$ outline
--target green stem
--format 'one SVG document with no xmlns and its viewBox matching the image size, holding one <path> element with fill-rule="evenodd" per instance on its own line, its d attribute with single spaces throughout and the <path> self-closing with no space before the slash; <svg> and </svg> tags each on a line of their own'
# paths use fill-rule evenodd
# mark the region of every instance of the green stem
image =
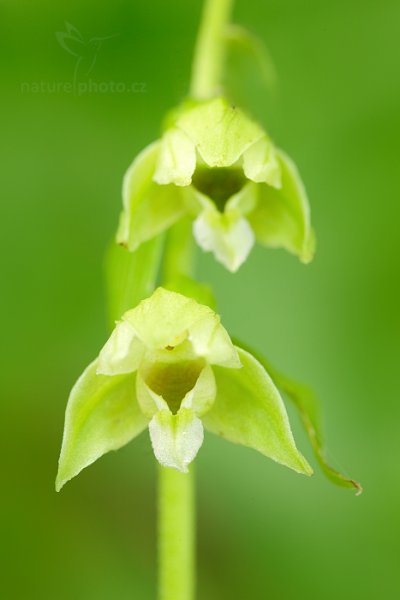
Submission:
<svg viewBox="0 0 400 600">
<path fill-rule="evenodd" d="M 159 600 L 193 600 L 194 596 L 195 574 L 195 518 L 193 465 L 188 473 L 183 473 L 174 469 L 159 466 L 158 512 L 158 544 L 159 566 Z M 193 259 L 193 245 L 191 223 L 190 219 L 183 219 L 171 228 L 168 234 L 165 246 L 162 277 L 165 284 L 173 282 L 178 283 L 181 276 L 190 276 L 194 268 Z"/>
<path fill-rule="evenodd" d="M 190 93 L 194 98 L 202 99 L 206 99 L 218 93 L 225 56 L 225 50 L 224 31 L 229 21 L 233 0 L 205 0 L 202 19 L 195 50 L 192 71 L 192 79 Z"/>
<path fill-rule="evenodd" d="M 160 467 L 159 474 L 158 506 L 159 600 L 193 600 L 195 580 L 195 520 L 193 464 L 189 473 L 182 473 L 171 468 Z M 190 92 L 194 98 L 205 99 L 217 93 L 224 61 L 224 30 L 228 22 L 233 0 L 205 0 L 203 15 L 195 51 Z M 163 279 L 165 283 L 185 275 L 190 276 L 193 270 L 192 240 L 191 225 L 188 219 L 173 227 L 169 233 L 164 256 Z"/>
<path fill-rule="evenodd" d="M 169 230 L 166 241 L 163 265 L 163 280 L 166 284 L 171 282 L 182 276 L 190 277 L 194 269 L 193 237 L 192 230 L 192 220 L 188 217 L 180 220 Z"/>
<path fill-rule="evenodd" d="M 182 473 L 172 468 L 160 467 L 159 472 L 159 564 L 159 600 L 190 600 L 194 599 L 195 569 L 195 522 L 193 465 L 188 473 Z"/>
</svg>

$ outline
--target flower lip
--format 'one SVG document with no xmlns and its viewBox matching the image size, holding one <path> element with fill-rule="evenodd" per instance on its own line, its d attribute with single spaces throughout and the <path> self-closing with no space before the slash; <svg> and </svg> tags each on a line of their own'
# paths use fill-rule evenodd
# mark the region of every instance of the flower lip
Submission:
<svg viewBox="0 0 400 600">
<path fill-rule="evenodd" d="M 211 199 L 214 203 L 219 212 L 223 213 L 227 202 L 230 198 L 239 192 L 243 188 L 247 181 L 242 169 L 238 167 L 209 167 L 202 165 L 197 167 L 192 178 L 192 184 L 198 191 Z"/>
<path fill-rule="evenodd" d="M 141 368 L 141 374 L 148 387 L 156 394 L 162 397 L 165 401 L 173 414 L 177 414 L 186 395 L 194 388 L 201 373 L 205 365 L 205 360 L 200 358 L 193 360 L 185 360 L 178 362 L 164 362 L 148 363 Z"/>
</svg>

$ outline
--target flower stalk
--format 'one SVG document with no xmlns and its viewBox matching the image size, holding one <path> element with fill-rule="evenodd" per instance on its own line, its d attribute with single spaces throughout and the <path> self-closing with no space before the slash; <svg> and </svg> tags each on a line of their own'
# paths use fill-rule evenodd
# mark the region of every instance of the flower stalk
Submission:
<svg viewBox="0 0 400 600">
<path fill-rule="evenodd" d="M 177 470 L 159 466 L 159 475 L 158 503 L 159 537 L 158 553 L 159 559 L 159 600 L 190 600 L 194 599 L 195 575 L 195 510 L 193 465 L 187 473 L 182 473 Z"/>
<path fill-rule="evenodd" d="M 233 0 L 206 0 L 203 10 L 203 14 L 195 50 L 192 71 L 192 78 L 190 90 L 190 95 L 197 99 L 207 99 L 218 93 L 225 56 L 224 32 L 228 24 L 233 4 Z"/>
<path fill-rule="evenodd" d="M 193 464 L 187 474 L 161 466 L 159 468 L 158 515 L 159 600 L 190 600 L 194 599 L 195 578 L 195 509 Z M 206 0 L 194 55 L 190 95 L 199 99 L 211 97 L 218 91 L 225 54 L 223 32 L 228 23 L 233 2 L 229 0 Z M 176 224 L 170 232 L 167 240 L 163 274 L 165 282 L 171 281 L 182 275 L 191 276 L 193 268 L 193 248 L 191 226 L 186 222 Z"/>
<path fill-rule="evenodd" d="M 176 281 L 181 277 L 192 277 L 194 269 L 194 251 L 193 244 L 192 225 L 189 219 L 183 219 L 174 225 L 167 234 L 164 252 L 163 267 L 162 277 L 165 284 Z"/>
<path fill-rule="evenodd" d="M 195 595 L 196 551 L 195 546 L 196 540 L 195 507 L 195 485 L 194 468 L 192 464 L 187 473 L 159 465 L 158 471 L 158 600 L 193 600 Z M 181 277 L 192 276 L 194 268 L 193 240 L 190 222 L 184 220 L 175 224 L 168 233 L 165 245 L 163 265 L 163 279 L 166 284 L 171 283 L 178 285 Z"/>
</svg>

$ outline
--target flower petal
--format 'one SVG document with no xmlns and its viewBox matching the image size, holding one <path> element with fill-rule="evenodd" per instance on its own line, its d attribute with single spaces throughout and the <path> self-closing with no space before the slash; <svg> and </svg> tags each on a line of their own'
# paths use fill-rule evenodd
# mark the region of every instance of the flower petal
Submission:
<svg viewBox="0 0 400 600">
<path fill-rule="evenodd" d="M 205 211 L 198 217 L 194 223 L 193 228 L 194 235 L 197 242 L 204 251 L 211 251 L 217 260 L 223 264 L 226 268 L 232 272 L 236 272 L 248 256 L 254 244 L 254 234 L 247 220 L 241 216 L 237 211 L 233 212 L 228 211 L 222 214 L 215 210 L 210 209 Z"/>
<path fill-rule="evenodd" d="M 181 409 L 178 414 L 172 415 L 169 411 L 165 410 L 159 412 L 154 416 L 150 422 L 149 427 L 150 436 L 155 456 L 160 464 L 165 467 L 171 467 L 185 473 L 188 472 L 188 465 L 192 462 L 203 442 L 204 435 L 202 423 L 195 415 L 193 411 L 189 409 Z"/>
<path fill-rule="evenodd" d="M 299 256 L 302 261 L 306 263 L 312 260 L 315 247 L 315 240 L 313 231 L 310 224 L 310 209 L 305 189 L 295 165 L 282 151 L 277 151 L 278 158 L 282 174 L 282 186 L 280 190 L 262 184 L 258 185 L 259 195 L 259 203 L 253 212 L 247 216 L 259 243 L 271 247 L 281 247 Z"/>
<path fill-rule="evenodd" d="M 178 118 L 176 124 L 191 140 L 202 158 L 209 167 L 226 167 L 235 163 L 246 150 L 250 146 L 264 135 L 263 130 L 242 112 L 228 103 L 224 98 L 220 97 L 200 104 L 194 108 L 182 112 Z"/>
<path fill-rule="evenodd" d="M 265 136 L 249 147 L 243 155 L 243 167 L 246 177 L 257 183 L 266 183 L 276 188 L 281 188 L 281 170 L 273 143 Z"/>
<path fill-rule="evenodd" d="M 96 374 L 97 361 L 94 361 L 83 373 L 71 391 L 66 411 L 63 440 L 56 483 L 57 492 L 61 489 L 66 482 L 74 477 L 83 469 L 91 464 L 108 451 L 120 448 L 144 430 L 148 422 L 140 410 L 135 396 L 135 375 L 131 374 L 111 377 Z"/>
<path fill-rule="evenodd" d="M 209 363 L 222 365 L 233 368 L 241 366 L 236 351 L 226 331 L 221 325 L 219 316 L 212 309 L 178 293 L 162 288 L 158 288 L 151 297 L 143 301 L 135 308 L 124 314 L 122 318 L 133 330 L 137 336 L 149 350 L 153 351 L 174 347 L 178 353 L 178 346 L 184 351 L 182 344 L 185 340 L 191 343 L 193 356 L 205 358 Z M 184 358 L 180 351 L 179 358 Z"/>
<path fill-rule="evenodd" d="M 239 212 L 241 216 L 245 216 L 252 211 L 256 207 L 258 200 L 258 186 L 252 182 L 248 182 L 239 192 L 231 196 L 227 202 L 225 208 L 225 212 L 230 212 L 235 211 Z"/>
<path fill-rule="evenodd" d="M 214 374 L 210 366 L 206 365 L 202 369 L 193 387 L 186 393 L 184 397 L 179 399 L 179 403 L 177 413 L 183 408 L 193 410 L 197 416 L 201 416 L 210 409 L 215 399 L 216 393 L 216 386 Z M 145 371 L 142 370 L 138 372 L 136 380 L 136 389 L 138 401 L 143 414 L 150 419 L 160 411 L 166 410 L 173 413 L 175 412 L 161 393 L 153 390 L 145 379 L 146 377 Z M 166 382 L 168 387 L 168 383 L 176 386 L 176 382 Z M 157 362 L 154 367 L 157 368 Z"/>
<path fill-rule="evenodd" d="M 186 210 L 184 199 L 178 188 L 173 185 L 159 185 L 153 181 L 156 165 L 160 152 L 160 142 L 155 142 L 142 151 L 133 162 L 125 175 L 123 185 L 123 209 L 117 234 L 117 242 L 128 247 L 133 252 L 141 243 L 150 239 L 165 230 L 185 214 Z"/>
<path fill-rule="evenodd" d="M 238 370 L 233 370 L 214 367 L 214 372 L 217 384 L 217 398 L 212 408 L 203 418 L 204 426 L 210 431 L 232 442 L 253 448 L 276 461 L 293 469 L 298 472 L 309 475 L 312 473 L 312 469 L 296 447 L 290 427 L 288 417 L 282 400 L 278 391 L 268 374 L 259 362 L 249 353 L 237 347 L 237 349 L 243 368 Z"/>
<path fill-rule="evenodd" d="M 202 319 L 196 322 L 191 328 L 189 338 L 197 355 L 205 357 L 210 364 L 222 366 L 228 368 L 240 368 L 241 364 L 236 350 L 225 328 L 221 325 L 219 317 L 215 315 L 214 318 Z"/>
<path fill-rule="evenodd" d="M 123 319 L 132 326 L 136 334 L 148 348 L 159 349 L 180 344 L 188 335 L 191 328 L 199 319 L 216 318 L 215 313 L 209 308 L 195 301 L 180 294 L 159 287 L 150 297 L 143 301 L 135 308 L 124 314 Z"/>
<path fill-rule="evenodd" d="M 105 375 L 114 375 L 133 372 L 137 369 L 142 358 L 144 350 L 143 344 L 135 334 L 135 331 L 129 323 L 122 321 L 116 324 L 116 327 L 100 353 L 98 364 L 98 373 Z"/>
<path fill-rule="evenodd" d="M 142 373 L 139 371 L 136 378 L 136 392 L 139 405 L 144 415 L 150 419 L 161 410 L 169 410 L 167 402 L 162 397 L 162 396 L 153 391 L 147 384 L 143 378 Z"/>
<path fill-rule="evenodd" d="M 201 372 L 193 389 L 188 392 L 182 401 L 180 411 L 185 408 L 188 409 L 192 409 L 197 416 L 201 416 L 209 410 L 214 402 L 216 395 L 216 383 L 212 368 L 208 365 L 206 365 Z"/>
<path fill-rule="evenodd" d="M 192 176 L 195 170 L 196 164 L 196 157 L 195 146 L 184 132 L 176 128 L 168 129 L 162 138 L 156 169 L 153 179 L 157 184 L 168 184 L 172 183 L 178 186 L 186 186 L 190 185 Z"/>
</svg>

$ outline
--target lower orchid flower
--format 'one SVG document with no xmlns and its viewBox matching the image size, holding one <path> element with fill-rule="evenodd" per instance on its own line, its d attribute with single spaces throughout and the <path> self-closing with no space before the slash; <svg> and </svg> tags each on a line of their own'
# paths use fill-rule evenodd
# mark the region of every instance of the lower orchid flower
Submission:
<svg viewBox="0 0 400 600">
<path fill-rule="evenodd" d="M 68 481 L 106 452 L 120 448 L 148 427 L 155 456 L 161 465 L 185 472 L 203 443 L 204 428 L 233 442 L 251 447 L 298 472 L 310 475 L 312 470 L 295 445 L 284 404 L 268 373 L 251 354 L 233 344 L 218 315 L 210 308 L 180 294 L 159 287 L 152 296 L 124 314 L 97 358 L 84 372 L 72 390 L 67 407 L 63 442 L 56 485 L 58 490 Z"/>
</svg>

